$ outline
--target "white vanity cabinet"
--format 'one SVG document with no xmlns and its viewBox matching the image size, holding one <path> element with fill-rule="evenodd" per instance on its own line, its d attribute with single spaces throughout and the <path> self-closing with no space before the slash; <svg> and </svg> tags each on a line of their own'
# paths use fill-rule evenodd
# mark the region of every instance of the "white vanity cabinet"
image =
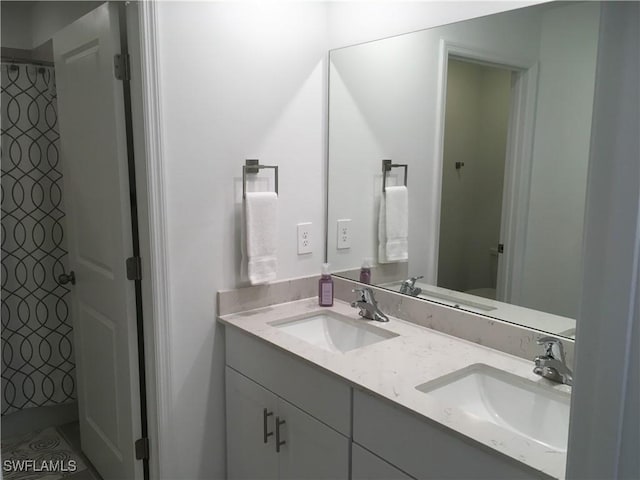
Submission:
<svg viewBox="0 0 640 480">
<path fill-rule="evenodd" d="M 506 479 L 504 480 L 551 478 L 526 466 L 522 463 L 508 457 L 431 422 L 425 420 L 407 411 L 368 393 L 354 389 L 353 405 L 353 440 L 378 456 L 415 478 L 429 480 L 472 478 L 489 480 Z"/>
<path fill-rule="evenodd" d="M 286 348 L 288 339 L 260 338 L 260 331 L 253 333 L 228 323 L 225 330 L 226 348 L 227 471 L 229 479 L 280 479 L 424 480 L 469 478 L 490 480 L 547 479 L 553 478 L 526 464 L 527 458 L 523 455 L 522 462 L 452 430 L 401 405 L 354 385 L 354 380 L 322 367 L 323 357 L 313 350 L 316 358 L 312 361 L 302 353 L 296 354 Z M 241 320 L 246 322 L 250 315 L 244 314 Z M 371 363 L 375 369 L 376 358 Z M 299 344 L 292 344 L 300 351 Z"/>
<path fill-rule="evenodd" d="M 227 474 L 229 479 L 349 479 L 349 470 L 351 389 L 348 384 L 233 328 L 227 328 L 226 333 L 227 360 L 226 375 L 227 452 Z"/>
</svg>

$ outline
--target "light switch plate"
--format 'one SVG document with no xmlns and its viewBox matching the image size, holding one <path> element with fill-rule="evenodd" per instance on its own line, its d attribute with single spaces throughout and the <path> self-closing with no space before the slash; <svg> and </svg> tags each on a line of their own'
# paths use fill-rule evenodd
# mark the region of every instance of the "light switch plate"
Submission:
<svg viewBox="0 0 640 480">
<path fill-rule="evenodd" d="M 312 224 L 313 223 L 309 222 L 297 224 L 297 235 L 298 255 L 307 254 L 312 253 Z"/>
<path fill-rule="evenodd" d="M 337 221 L 337 249 L 349 249 L 351 246 L 351 219 L 341 219 Z"/>
</svg>

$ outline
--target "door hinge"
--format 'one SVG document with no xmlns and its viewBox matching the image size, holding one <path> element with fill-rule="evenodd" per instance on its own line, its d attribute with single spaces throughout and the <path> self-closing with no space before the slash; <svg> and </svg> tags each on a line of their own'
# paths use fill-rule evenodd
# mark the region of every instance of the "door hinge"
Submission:
<svg viewBox="0 0 640 480">
<path fill-rule="evenodd" d="M 146 436 L 135 441 L 135 455 L 137 460 L 149 460 L 149 440 Z"/>
<path fill-rule="evenodd" d="M 128 280 L 142 280 L 142 270 L 141 257 L 134 256 L 136 257 L 130 257 L 126 259 L 126 271 Z"/>
<path fill-rule="evenodd" d="M 121 80 L 130 80 L 130 62 L 128 54 L 114 54 L 114 74 L 116 79 Z"/>
<path fill-rule="evenodd" d="M 498 247 L 497 250 L 499 254 L 505 253 L 504 252 L 504 244 L 500 243 L 499 245 L 498 243 Z"/>
</svg>

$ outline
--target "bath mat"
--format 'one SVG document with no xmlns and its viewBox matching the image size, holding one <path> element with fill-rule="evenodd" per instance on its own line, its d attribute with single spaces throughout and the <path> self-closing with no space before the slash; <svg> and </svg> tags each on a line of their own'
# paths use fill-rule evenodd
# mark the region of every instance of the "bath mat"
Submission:
<svg viewBox="0 0 640 480">
<path fill-rule="evenodd" d="M 1 445 L 2 461 L 2 477 L 6 480 L 55 480 L 64 478 L 86 469 L 86 466 L 82 460 L 71 448 L 54 427 L 46 429 L 11 439 L 3 440 Z"/>
</svg>

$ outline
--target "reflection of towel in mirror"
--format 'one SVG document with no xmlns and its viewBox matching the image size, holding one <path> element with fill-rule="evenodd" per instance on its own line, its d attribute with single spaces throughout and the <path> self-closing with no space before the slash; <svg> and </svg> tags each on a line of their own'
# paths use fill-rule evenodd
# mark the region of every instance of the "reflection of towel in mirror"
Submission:
<svg viewBox="0 0 640 480">
<path fill-rule="evenodd" d="M 381 197 L 378 227 L 378 234 L 379 246 L 378 251 L 379 263 L 388 263 L 408 261 L 408 191 L 406 186 L 386 186 L 386 192 Z"/>
<path fill-rule="evenodd" d="M 277 239 L 277 194 L 273 192 L 247 192 L 245 200 L 245 229 L 247 272 L 251 285 L 266 283 L 276 279 L 277 261 L 276 253 Z"/>
</svg>

